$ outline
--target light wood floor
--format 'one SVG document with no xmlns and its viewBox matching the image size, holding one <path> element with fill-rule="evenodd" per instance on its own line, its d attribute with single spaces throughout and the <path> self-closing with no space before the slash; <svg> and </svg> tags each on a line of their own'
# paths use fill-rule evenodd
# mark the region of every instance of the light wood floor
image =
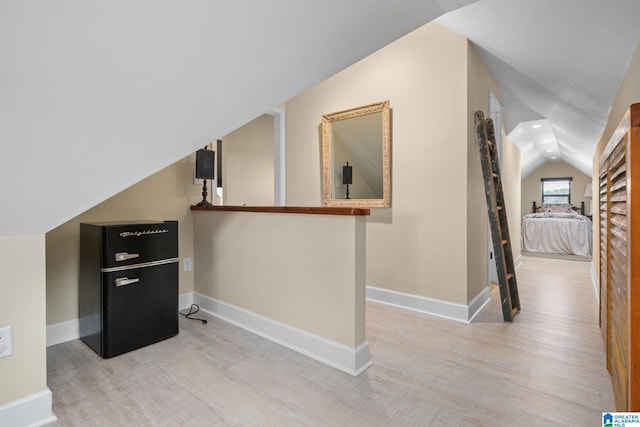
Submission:
<svg viewBox="0 0 640 427">
<path fill-rule="evenodd" d="M 469 325 L 371 302 L 367 302 L 367 335 L 374 365 L 358 377 L 350 376 L 212 317 L 207 325 L 181 319 L 178 337 L 108 360 L 102 360 L 78 340 L 48 348 L 48 384 L 53 394 L 53 406 L 59 421 L 54 426 L 223 426 L 227 425 L 304 426 L 601 426 L 601 412 L 615 409 L 598 326 L 597 304 L 591 281 L 589 263 L 526 257 L 517 274 L 523 310 L 511 325 L 502 321 L 497 288 L 493 292 L 492 303 Z"/>
</svg>

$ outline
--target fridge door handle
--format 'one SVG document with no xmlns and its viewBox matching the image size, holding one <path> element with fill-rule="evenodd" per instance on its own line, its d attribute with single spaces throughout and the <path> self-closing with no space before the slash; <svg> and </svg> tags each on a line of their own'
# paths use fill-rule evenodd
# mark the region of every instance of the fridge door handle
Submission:
<svg viewBox="0 0 640 427">
<path fill-rule="evenodd" d="M 123 278 L 119 278 L 115 279 L 115 285 L 118 287 L 128 285 L 139 282 L 140 278 L 134 278 L 130 279 L 127 277 L 121 277 Z"/>
<path fill-rule="evenodd" d="M 115 261 L 124 261 L 135 258 L 139 257 L 139 254 L 136 253 L 130 254 L 126 252 L 120 252 L 115 254 Z"/>
</svg>

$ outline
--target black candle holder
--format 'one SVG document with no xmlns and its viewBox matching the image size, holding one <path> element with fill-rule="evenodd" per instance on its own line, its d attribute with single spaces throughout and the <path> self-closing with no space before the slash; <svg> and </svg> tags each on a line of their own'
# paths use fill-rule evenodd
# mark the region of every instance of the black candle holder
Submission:
<svg viewBox="0 0 640 427">
<path fill-rule="evenodd" d="M 201 149 L 196 152 L 196 178 L 203 179 L 202 200 L 195 206 L 206 207 L 214 206 L 207 199 L 208 194 L 207 189 L 207 179 L 214 179 L 215 163 L 215 152 L 208 150 L 206 146 L 202 149 Z"/>
<path fill-rule="evenodd" d="M 203 199 L 196 206 L 204 207 L 208 207 L 213 206 L 207 199 L 208 194 L 207 189 L 207 181 L 206 177 L 203 181 L 202 195 Z"/>
<path fill-rule="evenodd" d="M 350 199 L 349 194 L 349 185 L 352 184 L 352 166 L 349 165 L 349 162 L 346 162 L 346 165 L 343 166 L 343 184 L 346 185 L 346 199 Z"/>
</svg>

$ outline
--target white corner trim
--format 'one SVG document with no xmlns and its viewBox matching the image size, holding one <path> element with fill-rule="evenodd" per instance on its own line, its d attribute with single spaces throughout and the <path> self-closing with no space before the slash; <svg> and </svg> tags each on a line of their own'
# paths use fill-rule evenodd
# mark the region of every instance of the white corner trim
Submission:
<svg viewBox="0 0 640 427">
<path fill-rule="evenodd" d="M 600 303 L 600 285 L 598 275 L 595 268 L 595 267 L 592 261 L 591 266 L 591 277 L 597 302 Z"/>
<path fill-rule="evenodd" d="M 7 404 L 0 406 L 0 426 L 42 426 L 54 422 L 58 419 L 52 411 L 52 396 L 51 392 L 48 388 L 42 391 L 11 402 Z"/>
<path fill-rule="evenodd" d="M 79 328 L 79 318 L 48 325 L 46 329 L 46 345 L 47 347 L 76 339 L 80 337 Z"/>
<path fill-rule="evenodd" d="M 46 345 L 47 347 L 80 338 L 79 325 L 79 318 L 73 319 L 53 324 L 47 326 L 46 335 Z M 193 302 L 193 291 L 179 295 L 179 310 L 183 310 L 189 308 Z"/>
<path fill-rule="evenodd" d="M 288 325 L 238 307 L 199 293 L 194 292 L 194 302 L 200 306 L 201 310 L 230 323 L 316 360 L 354 376 L 358 375 L 371 366 L 368 341 L 365 341 L 356 348 L 352 348 L 345 345 Z"/>
<path fill-rule="evenodd" d="M 468 305 L 468 322 L 466 323 L 471 323 L 473 320 L 482 310 L 490 301 L 491 297 L 490 288 L 491 287 L 487 286 L 475 297 Z"/>
<path fill-rule="evenodd" d="M 468 305 L 454 303 L 396 291 L 369 286 L 366 286 L 366 297 L 370 300 L 415 311 L 466 323 L 470 323 L 473 319 L 490 300 L 490 292 L 489 287 L 485 287 Z"/>
<path fill-rule="evenodd" d="M 515 258 L 514 263 L 514 267 L 517 271 L 523 264 L 523 259 L 522 255 L 519 255 Z"/>
<path fill-rule="evenodd" d="M 194 293 L 192 292 L 187 292 L 189 293 L 180 294 L 179 296 L 179 300 L 178 304 L 179 310 L 182 310 L 190 308 L 190 307 L 193 303 L 194 297 Z"/>
</svg>

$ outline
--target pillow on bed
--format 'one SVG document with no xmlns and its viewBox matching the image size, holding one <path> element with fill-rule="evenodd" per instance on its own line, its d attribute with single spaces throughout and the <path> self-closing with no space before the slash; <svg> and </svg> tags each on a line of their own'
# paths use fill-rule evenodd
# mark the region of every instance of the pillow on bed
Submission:
<svg viewBox="0 0 640 427">
<path fill-rule="evenodd" d="M 536 218 L 548 218 L 581 219 L 586 219 L 588 218 L 575 212 L 568 213 L 566 212 L 541 212 L 537 213 L 526 214 L 523 218 L 529 219 Z"/>
<path fill-rule="evenodd" d="M 571 213 L 573 212 L 572 208 L 570 204 L 542 204 L 541 209 L 542 212 L 550 212 L 567 213 Z"/>
</svg>

